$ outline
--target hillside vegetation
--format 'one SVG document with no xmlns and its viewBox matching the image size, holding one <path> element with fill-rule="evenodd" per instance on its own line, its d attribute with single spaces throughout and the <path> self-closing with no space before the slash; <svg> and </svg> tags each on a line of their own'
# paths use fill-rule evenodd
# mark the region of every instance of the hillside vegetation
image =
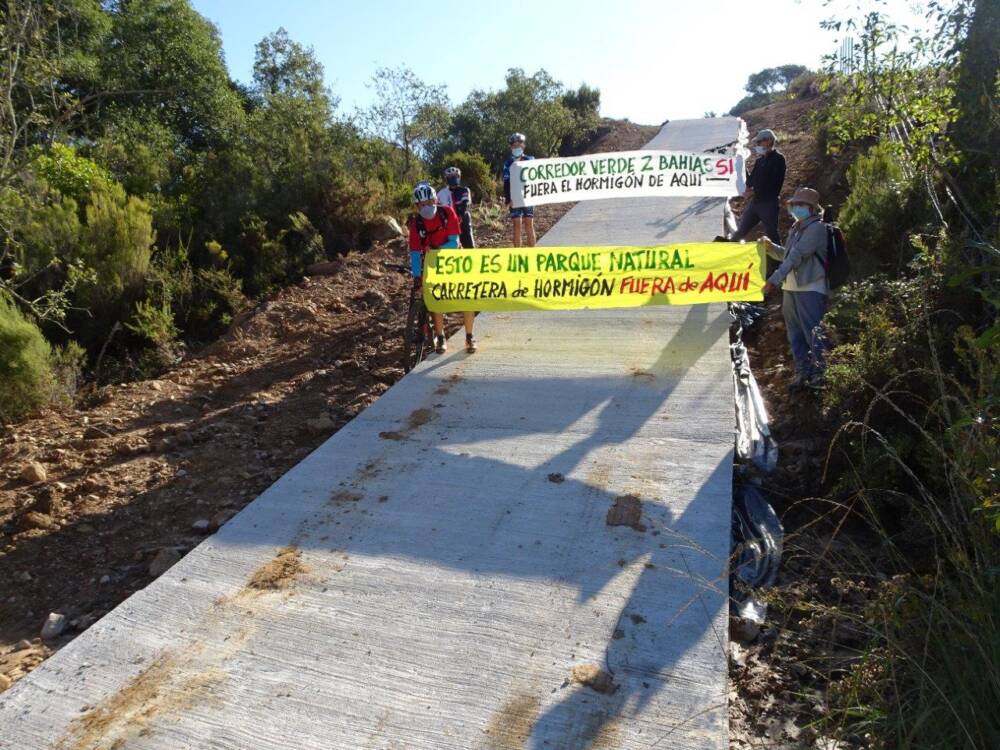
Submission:
<svg viewBox="0 0 1000 750">
<path fill-rule="evenodd" d="M 599 92 L 585 85 L 569 91 L 542 69 L 531 75 L 513 68 L 498 91 L 476 90 L 460 105 L 448 102 L 443 86 L 425 83 L 407 68 L 377 70 L 371 81 L 376 100 L 368 110 L 346 113 L 326 85 L 316 56 L 280 29 L 257 43 L 252 81 L 247 86 L 228 77 L 218 31 L 185 0 L 47 0 L 8 2 L 0 20 L 0 93 L 5 104 L 0 110 L 0 363 L 0 423 L 16 420 L 35 409 L 72 394 L 76 380 L 110 382 L 152 374 L 180 360 L 186 345 L 215 339 L 251 300 L 300 278 L 308 264 L 370 245 L 383 234 L 381 215 L 401 215 L 415 180 L 438 174 L 445 163 L 459 165 L 480 200 L 495 200 L 497 172 L 511 131 L 525 131 L 531 152 L 543 157 L 586 144 L 598 124 Z"/>
<path fill-rule="evenodd" d="M 831 20 L 827 24 L 855 37 L 855 58 L 831 60 L 830 69 L 816 76 L 815 94 L 782 97 L 782 101 L 744 114 L 754 127 L 774 127 L 798 159 L 813 149 L 813 164 L 798 167 L 794 179 L 819 188 L 840 210 L 854 269 L 854 281 L 836 293 L 828 319 L 833 344 L 825 390 L 818 396 L 787 391 L 787 351 L 773 307 L 769 323 L 749 341 L 783 452 L 777 475 L 766 484 L 789 532 L 782 577 L 771 596 L 773 622 L 738 660 L 734 747 L 807 746 L 874 748 L 1000 748 L 1000 586 L 1000 338 L 998 273 L 1000 259 L 1000 5 L 989 0 L 927 5 L 927 33 L 898 27 L 884 12 Z M 810 134 L 782 133 L 783 122 L 803 107 L 812 110 Z"/>
</svg>

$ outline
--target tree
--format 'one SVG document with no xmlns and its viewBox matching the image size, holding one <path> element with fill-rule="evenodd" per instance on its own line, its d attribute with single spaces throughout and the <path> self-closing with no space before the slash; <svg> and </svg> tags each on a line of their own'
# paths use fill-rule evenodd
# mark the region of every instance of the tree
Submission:
<svg viewBox="0 0 1000 750">
<path fill-rule="evenodd" d="M 583 83 L 575 90 L 567 91 L 562 97 L 562 104 L 570 113 L 572 117 L 572 131 L 564 138 L 560 149 L 560 153 L 572 151 L 589 138 L 595 130 L 600 119 L 599 113 L 600 107 L 600 90 Z"/>
<path fill-rule="evenodd" d="M 772 94 L 776 92 L 786 90 L 791 82 L 800 75 L 808 71 L 808 67 L 801 65 L 788 64 L 772 68 L 767 68 L 750 75 L 744 88 L 750 95 L 763 94 Z"/>
<path fill-rule="evenodd" d="M 795 79 L 809 71 L 806 66 L 794 64 L 787 64 L 771 68 L 767 68 L 750 75 L 744 87 L 747 95 L 730 110 L 729 114 L 736 116 L 740 115 L 747 111 L 764 106 L 786 96 L 790 85 Z"/>
<path fill-rule="evenodd" d="M 142 113 L 152 113 L 176 134 L 180 148 L 196 151 L 218 147 L 228 142 L 241 125 L 242 109 L 236 92 L 230 84 L 217 28 L 193 9 L 187 0 L 115 0 L 108 3 L 111 27 L 103 43 L 105 48 L 101 57 L 100 80 L 108 91 L 117 93 L 105 97 L 90 110 L 92 125 L 87 130 L 90 135 L 103 134 L 109 125 Z"/>
<path fill-rule="evenodd" d="M 29 149 L 34 145 L 51 142 L 69 127 L 70 121 L 81 109 L 80 94 L 65 83 L 67 79 L 89 79 L 95 59 L 93 55 L 103 30 L 107 25 L 96 0 L 53 0 L 49 2 L 30 0 L 7 0 L 0 15 L 0 153 L 0 190 L 9 186 L 20 174 L 30 160 Z"/>
<path fill-rule="evenodd" d="M 1000 96 L 1000 22 L 1000 6 L 993 0 L 976 0 L 961 53 L 953 103 L 957 116 L 952 134 L 952 141 L 959 153 L 957 180 L 966 203 L 966 209 L 978 232 L 989 235 L 992 230 L 995 242 L 1000 240 L 997 205 L 1000 200 L 1000 111 L 997 106 Z"/>
<path fill-rule="evenodd" d="M 256 44 L 255 60 L 253 68 L 253 79 L 257 94 L 262 97 L 278 95 L 302 95 L 311 99 L 328 96 L 323 80 L 323 66 L 316 58 L 312 48 L 307 48 L 292 40 L 284 28 L 280 28 L 275 32 Z"/>
<path fill-rule="evenodd" d="M 374 90 L 376 100 L 371 107 L 360 114 L 361 121 L 370 134 L 398 147 L 403 157 L 400 175 L 401 179 L 411 176 L 415 158 L 427 158 L 436 141 L 443 137 L 447 130 L 450 119 L 450 107 L 444 85 L 433 86 L 425 83 L 408 68 L 404 66 L 397 68 L 379 68 L 372 77 L 371 86 Z"/>
<path fill-rule="evenodd" d="M 463 104 L 456 108 L 446 144 L 449 150 L 461 150 L 481 153 L 497 170 L 508 154 L 508 137 L 513 132 L 523 132 L 527 137 L 529 151 L 540 156 L 556 155 L 563 141 L 578 132 L 577 127 L 588 128 L 591 121 L 596 121 L 596 108 L 599 104 L 599 91 L 583 85 L 567 99 L 563 86 L 543 69 L 528 77 L 522 69 L 514 68 L 508 71 L 504 88 L 494 92 L 474 90 Z"/>
</svg>

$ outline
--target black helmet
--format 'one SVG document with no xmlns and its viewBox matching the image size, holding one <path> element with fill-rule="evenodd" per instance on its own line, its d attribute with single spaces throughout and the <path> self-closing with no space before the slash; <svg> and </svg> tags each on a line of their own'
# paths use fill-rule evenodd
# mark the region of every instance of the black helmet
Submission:
<svg viewBox="0 0 1000 750">
<path fill-rule="evenodd" d="M 511 134 L 509 138 L 509 144 L 513 144 L 517 142 L 525 143 L 526 139 L 524 133 L 516 132 Z"/>
</svg>

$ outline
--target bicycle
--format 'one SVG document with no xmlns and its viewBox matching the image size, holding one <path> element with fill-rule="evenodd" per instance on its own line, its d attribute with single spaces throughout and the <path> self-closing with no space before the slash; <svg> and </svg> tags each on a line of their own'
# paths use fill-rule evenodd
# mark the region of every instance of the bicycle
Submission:
<svg viewBox="0 0 1000 750">
<path fill-rule="evenodd" d="M 403 366 L 404 372 L 408 372 L 422 361 L 429 345 L 433 343 L 433 333 L 430 321 L 430 316 L 423 300 L 422 289 L 420 283 L 414 283 L 411 287 L 406 323 L 404 330 L 403 355 Z M 384 266 L 410 276 L 410 270 L 406 265 L 385 263 Z"/>
</svg>

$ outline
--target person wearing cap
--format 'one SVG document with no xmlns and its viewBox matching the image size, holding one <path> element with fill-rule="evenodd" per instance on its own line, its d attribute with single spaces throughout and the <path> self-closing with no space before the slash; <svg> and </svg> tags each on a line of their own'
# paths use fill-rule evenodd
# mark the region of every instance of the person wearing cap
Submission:
<svg viewBox="0 0 1000 750">
<path fill-rule="evenodd" d="M 825 267 L 828 236 L 826 225 L 821 221 L 820 196 L 816 190 L 801 186 L 787 202 L 789 212 L 795 220 L 784 246 L 778 245 L 766 237 L 759 241 L 769 257 L 781 262 L 764 284 L 764 294 L 768 295 L 780 286 L 782 290 L 782 310 L 795 368 L 795 374 L 790 387 L 818 387 L 821 383 L 825 364 L 826 340 L 821 325 L 826 311 L 829 291 Z"/>
<path fill-rule="evenodd" d="M 512 165 L 516 162 L 530 160 L 535 158 L 524 153 L 525 137 L 521 132 L 515 132 L 509 138 L 511 156 L 504 162 L 502 172 L 505 204 L 509 207 L 513 230 L 513 247 L 520 247 L 522 243 L 522 224 L 526 247 L 535 247 L 536 237 L 533 221 L 533 207 L 512 207 L 510 180 L 510 172 Z"/>
<path fill-rule="evenodd" d="M 741 241 L 758 223 L 763 223 L 766 236 L 775 243 L 781 242 L 778 231 L 779 197 L 783 186 L 786 170 L 785 158 L 776 148 L 776 136 L 771 129 L 763 129 L 757 133 L 752 142 L 757 158 L 746 182 L 747 188 L 753 190 L 753 196 L 744 210 L 736 233 L 731 237 L 732 241 Z"/>
</svg>

